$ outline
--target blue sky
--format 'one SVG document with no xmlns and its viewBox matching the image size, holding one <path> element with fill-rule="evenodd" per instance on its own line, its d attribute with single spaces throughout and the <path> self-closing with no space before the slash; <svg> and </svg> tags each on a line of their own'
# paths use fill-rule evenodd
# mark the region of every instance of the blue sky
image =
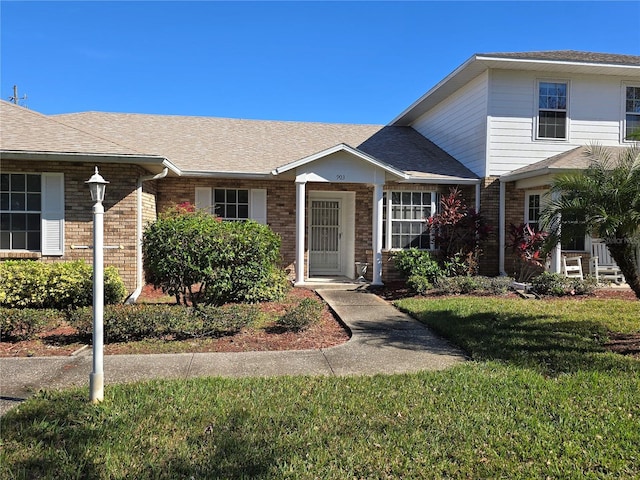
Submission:
<svg viewBox="0 0 640 480">
<path fill-rule="evenodd" d="M 14 2 L 1 0 L 1 97 L 7 100 L 17 83 L 20 96 L 27 93 L 26 107 L 47 114 L 92 110 L 278 120 L 385 124 L 475 53 L 567 49 L 640 55 L 640 2 L 558 1 L 518 2 L 214 2 L 122 1 L 98 2 Z"/>
</svg>

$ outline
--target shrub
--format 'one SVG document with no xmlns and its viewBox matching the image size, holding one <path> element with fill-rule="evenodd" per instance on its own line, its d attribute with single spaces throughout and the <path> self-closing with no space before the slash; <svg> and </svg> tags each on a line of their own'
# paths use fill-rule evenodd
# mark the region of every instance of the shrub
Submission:
<svg viewBox="0 0 640 480">
<path fill-rule="evenodd" d="M 0 337 L 2 341 L 10 340 L 13 341 L 30 340 L 50 326 L 58 326 L 63 319 L 63 315 L 58 310 L 50 309 L 14 309 L 0 308 Z"/>
<path fill-rule="evenodd" d="M 176 297 L 179 304 L 191 301 L 194 305 L 202 301 L 210 305 L 220 305 L 230 302 L 250 302 L 280 299 L 286 290 L 285 276 L 277 267 L 280 255 L 280 237 L 267 226 L 252 221 L 238 222 L 225 222 L 205 212 L 183 208 L 168 211 L 145 229 L 143 240 L 144 270 L 149 283 Z"/>
<path fill-rule="evenodd" d="M 449 195 L 443 195 L 440 201 L 440 207 L 438 213 L 428 219 L 428 229 L 434 236 L 441 260 L 447 271 L 447 275 L 473 275 L 477 273 L 479 257 L 482 251 L 481 247 L 483 242 L 487 240 L 492 230 L 486 219 L 472 208 L 467 206 L 460 190 L 456 187 L 450 189 Z"/>
<path fill-rule="evenodd" d="M 92 266 L 82 261 L 60 262 L 46 264 L 41 262 L 26 260 L 28 261 L 8 261 L 0 263 L 0 306 L 19 308 L 53 308 L 57 309 L 76 308 L 92 304 L 93 292 Z M 108 304 L 122 302 L 126 292 L 124 285 L 115 267 L 105 267 L 104 272 L 104 302 Z"/>
<path fill-rule="evenodd" d="M 399 272 L 407 278 L 414 276 L 422 277 L 429 282 L 432 283 L 439 277 L 443 275 L 443 272 L 436 260 L 432 258 L 430 253 L 425 250 L 420 250 L 416 248 L 407 249 L 395 252 L 393 256 L 395 265 Z"/>
<path fill-rule="evenodd" d="M 417 293 L 422 295 L 433 288 L 433 284 L 425 277 L 420 275 L 411 275 L 407 280 L 407 286 Z"/>
<path fill-rule="evenodd" d="M 532 290 L 539 295 L 561 296 L 570 295 L 588 295 L 593 293 L 597 285 L 597 282 L 594 277 L 587 277 L 584 281 L 577 278 L 568 278 L 558 273 L 545 272 L 531 279 Z"/>
<path fill-rule="evenodd" d="M 104 343 L 124 342 L 171 337 L 178 339 L 235 334 L 242 328 L 254 322 L 258 314 L 257 307 L 250 305 L 233 305 L 221 307 L 201 307 L 194 309 L 171 305 L 137 304 L 139 305 L 114 305 L 105 308 L 103 320 L 104 324 Z M 92 308 L 82 308 L 69 313 L 69 321 L 77 329 L 80 336 L 87 340 L 91 339 L 93 327 Z"/>
<path fill-rule="evenodd" d="M 459 276 L 455 277 L 441 277 L 436 283 L 435 287 L 445 294 L 474 294 L 497 295 L 503 295 L 508 292 L 513 279 L 509 277 L 464 276 Z"/>
<path fill-rule="evenodd" d="M 301 331 L 306 329 L 320 320 L 323 308 L 323 304 L 315 299 L 307 298 L 301 301 L 298 305 L 290 309 L 276 321 L 276 325 L 284 329 L 294 331 Z"/>
<path fill-rule="evenodd" d="M 253 324 L 257 319 L 259 315 L 259 309 L 254 305 L 237 304 L 235 305 L 227 305 L 219 307 L 211 306 L 205 306 L 200 308 L 196 311 L 194 317 L 198 318 L 198 325 L 201 325 L 199 330 L 195 330 L 189 333 L 185 328 L 175 332 L 177 336 L 185 336 L 198 337 L 205 336 L 216 337 L 226 335 L 232 335 L 239 332 L 244 328 Z"/>
</svg>

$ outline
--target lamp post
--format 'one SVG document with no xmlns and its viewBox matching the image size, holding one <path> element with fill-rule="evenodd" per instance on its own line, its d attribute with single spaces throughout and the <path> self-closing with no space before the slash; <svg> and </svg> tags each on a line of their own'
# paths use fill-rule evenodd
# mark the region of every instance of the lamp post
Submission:
<svg viewBox="0 0 640 480">
<path fill-rule="evenodd" d="M 93 337 L 93 369 L 90 375 L 90 402 L 95 403 L 101 402 L 104 397 L 103 347 L 104 339 L 103 323 L 104 305 L 104 284 L 103 253 L 104 241 L 103 237 L 104 209 L 103 203 L 107 181 L 97 172 L 99 168 L 95 167 L 95 172 L 89 180 L 85 182 L 89 186 L 91 197 L 94 202 L 93 211 Z"/>
</svg>

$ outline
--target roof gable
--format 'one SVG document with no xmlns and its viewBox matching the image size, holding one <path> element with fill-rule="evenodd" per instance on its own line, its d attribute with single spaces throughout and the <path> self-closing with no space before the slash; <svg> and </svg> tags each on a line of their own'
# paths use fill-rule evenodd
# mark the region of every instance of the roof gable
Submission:
<svg viewBox="0 0 640 480">
<path fill-rule="evenodd" d="M 307 166 L 316 161 L 323 159 L 340 152 L 346 153 L 368 164 L 378 168 L 389 174 L 393 175 L 402 179 L 408 179 L 408 175 L 390 165 L 386 164 L 367 154 L 346 144 L 340 144 L 320 152 L 311 155 L 307 157 L 276 168 L 272 172 L 273 175 L 278 175 L 296 169 Z"/>
</svg>

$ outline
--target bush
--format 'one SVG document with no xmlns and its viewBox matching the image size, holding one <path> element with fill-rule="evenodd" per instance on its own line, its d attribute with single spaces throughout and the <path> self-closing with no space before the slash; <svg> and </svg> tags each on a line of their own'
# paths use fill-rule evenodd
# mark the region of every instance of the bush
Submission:
<svg viewBox="0 0 640 480">
<path fill-rule="evenodd" d="M 177 302 L 198 304 L 202 301 L 209 305 L 220 305 L 230 302 L 254 302 L 268 300 L 277 300 L 283 297 L 287 286 L 285 275 L 277 266 L 280 256 L 280 237 L 267 226 L 252 221 L 236 222 L 225 222 L 205 212 L 183 208 L 179 210 L 170 210 L 145 229 L 143 240 L 143 249 L 145 274 L 149 282 L 164 292 L 176 296 Z"/>
<path fill-rule="evenodd" d="M 195 309 L 171 305 L 138 304 L 140 305 L 114 305 L 105 308 L 103 320 L 104 324 L 104 343 L 137 341 L 145 339 L 159 339 L 169 337 L 177 339 L 235 334 L 242 328 L 254 322 L 258 314 L 256 307 L 249 305 L 235 305 L 220 307 L 202 307 Z M 80 336 L 86 340 L 91 340 L 93 327 L 92 308 L 82 308 L 69 313 L 69 321 L 77 329 Z"/>
<path fill-rule="evenodd" d="M 75 308 L 91 305 L 93 296 L 92 266 L 82 261 L 60 262 L 48 264 L 31 260 L 23 261 L 0 261 L 0 306 L 16 308 L 49 308 L 60 309 Z M 115 267 L 105 267 L 104 272 L 104 302 L 108 304 L 122 302 L 126 292 L 124 285 Z"/>
<path fill-rule="evenodd" d="M 426 277 L 418 275 L 411 275 L 407 280 L 407 286 L 417 293 L 422 295 L 433 288 L 433 285 Z"/>
<path fill-rule="evenodd" d="M 315 299 L 307 298 L 301 301 L 298 305 L 290 309 L 276 321 L 276 325 L 286 330 L 296 331 L 301 331 L 306 329 L 320 320 L 323 308 L 323 304 Z"/>
<path fill-rule="evenodd" d="M 573 295 L 588 295 L 593 293 L 597 285 L 597 282 L 594 277 L 588 277 L 583 280 L 576 278 L 568 278 L 558 273 L 545 272 L 531 279 L 531 286 L 533 291 L 540 295 L 558 296 Z"/>
<path fill-rule="evenodd" d="M 497 295 L 503 295 L 508 292 L 513 279 L 509 277 L 464 276 L 459 276 L 455 277 L 441 277 L 434 286 L 444 294 L 474 294 Z"/>
<path fill-rule="evenodd" d="M 0 308 L 0 339 L 3 341 L 15 341 L 30 340 L 50 326 L 58 326 L 63 319 L 63 315 L 59 311 L 52 309 L 14 309 Z"/>
<path fill-rule="evenodd" d="M 429 252 L 425 250 L 420 250 L 416 248 L 407 249 L 395 252 L 393 256 L 395 265 L 398 271 L 407 278 L 414 276 L 422 277 L 431 283 L 435 282 L 437 278 L 443 275 L 443 272 L 436 260 L 432 258 Z"/>
</svg>

